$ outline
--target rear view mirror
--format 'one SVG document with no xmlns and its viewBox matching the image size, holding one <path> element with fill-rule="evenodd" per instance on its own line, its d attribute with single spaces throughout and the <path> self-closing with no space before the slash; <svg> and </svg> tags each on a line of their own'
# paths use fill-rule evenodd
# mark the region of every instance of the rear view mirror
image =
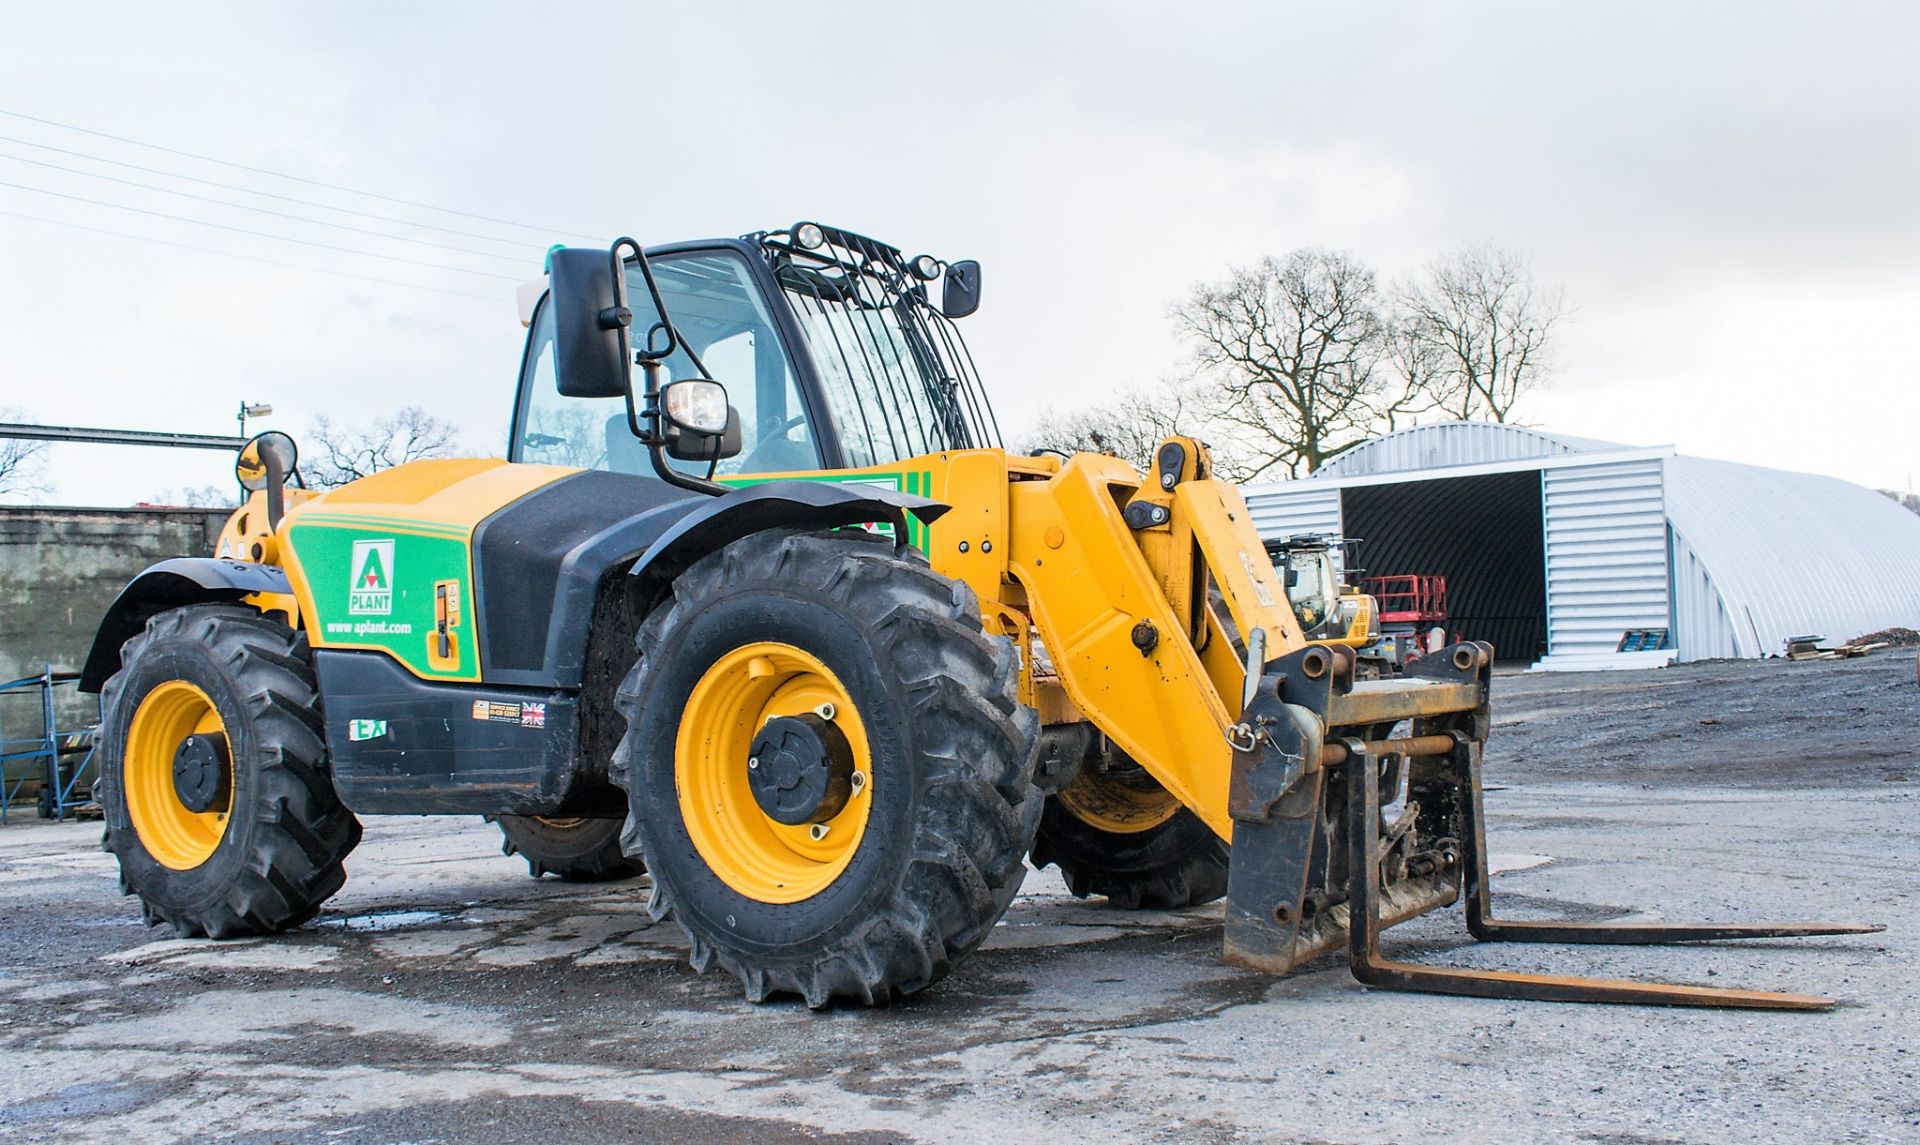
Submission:
<svg viewBox="0 0 1920 1145">
<path fill-rule="evenodd" d="M 240 485 L 251 492 L 265 490 L 267 497 L 267 521 L 270 530 L 277 527 L 284 513 L 284 490 L 287 476 L 293 472 L 297 463 L 297 446 L 290 436 L 280 431 L 269 431 L 258 435 L 244 443 L 236 459 L 235 472 Z"/>
<path fill-rule="evenodd" d="M 266 489 L 274 479 L 284 480 L 294 469 L 297 463 L 297 445 L 289 435 L 280 431 L 269 431 L 258 435 L 244 443 L 236 459 L 236 476 L 240 485 L 251 492 Z"/>
<path fill-rule="evenodd" d="M 606 251 L 566 247 L 551 253 L 551 283 L 548 304 L 553 310 L 556 381 L 560 395 L 576 398 L 605 398 L 625 396 L 631 383 L 627 357 L 627 336 L 632 317 L 618 304 L 616 283 Z"/>
<path fill-rule="evenodd" d="M 975 312 L 980 305 L 980 264 L 974 260 L 964 260 L 949 265 L 946 272 L 941 304 L 942 314 L 951 319 L 963 318 Z"/>
<path fill-rule="evenodd" d="M 639 248 L 631 239 L 621 239 L 608 251 L 568 247 L 551 252 L 549 305 L 554 311 L 556 384 L 560 395 L 579 398 L 622 398 L 629 393 L 636 341 L 650 360 L 664 359 L 677 344 L 659 305 L 650 272 L 640 263 L 648 290 L 629 299 L 622 249 L 632 249 L 637 260 Z M 616 279 L 616 265 L 623 270 Z"/>
</svg>

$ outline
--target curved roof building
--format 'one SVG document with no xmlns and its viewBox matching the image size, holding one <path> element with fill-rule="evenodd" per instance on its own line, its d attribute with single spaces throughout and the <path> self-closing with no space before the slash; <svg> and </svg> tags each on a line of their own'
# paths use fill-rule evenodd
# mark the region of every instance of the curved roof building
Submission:
<svg viewBox="0 0 1920 1145">
<path fill-rule="evenodd" d="M 1464 638 L 1490 640 L 1505 660 L 1531 661 L 1548 670 L 1654 666 L 1682 660 L 1779 655 L 1790 635 L 1818 635 L 1837 642 L 1896 625 L 1920 628 L 1920 518 L 1882 494 L 1835 478 L 1680 455 L 1670 447 L 1639 448 L 1488 422 L 1449 422 L 1410 428 L 1375 439 L 1337 457 L 1308 479 L 1248 486 L 1243 490 L 1264 537 L 1319 532 L 1363 539 L 1359 557 L 1369 574 L 1422 573 L 1448 577 L 1450 625 Z"/>
</svg>

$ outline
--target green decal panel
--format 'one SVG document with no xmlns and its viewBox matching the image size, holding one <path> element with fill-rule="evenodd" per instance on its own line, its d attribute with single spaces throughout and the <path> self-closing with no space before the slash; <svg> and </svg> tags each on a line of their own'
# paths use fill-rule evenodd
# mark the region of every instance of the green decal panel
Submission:
<svg viewBox="0 0 1920 1145">
<path fill-rule="evenodd" d="M 337 525 L 316 519 L 322 515 L 312 513 L 291 528 L 290 541 L 312 597 L 311 640 L 320 647 L 383 649 L 413 672 L 425 678 L 477 680 L 480 672 L 472 610 L 469 542 L 466 531 L 409 521 L 343 516 Z M 447 640 L 441 644 L 440 621 L 445 616 Z"/>
<path fill-rule="evenodd" d="M 717 479 L 720 483 L 735 487 L 747 487 L 768 480 L 796 480 L 867 486 L 931 498 L 931 473 L 927 471 L 896 471 L 876 473 L 825 472 L 801 475 L 784 475 L 774 478 L 747 476 L 722 477 Z M 928 527 L 912 514 L 906 514 L 909 544 L 923 551 L 927 551 Z M 877 523 L 865 527 L 871 532 L 890 537 L 894 536 L 891 524 Z"/>
</svg>

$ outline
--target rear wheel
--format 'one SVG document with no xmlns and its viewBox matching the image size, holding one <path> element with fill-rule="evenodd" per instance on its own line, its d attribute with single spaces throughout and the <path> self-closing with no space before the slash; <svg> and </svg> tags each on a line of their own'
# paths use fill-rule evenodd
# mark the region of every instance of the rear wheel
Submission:
<svg viewBox="0 0 1920 1145">
<path fill-rule="evenodd" d="M 500 816 L 495 820 L 503 834 L 502 853 L 524 857 L 534 878 L 550 875 L 572 882 L 599 882 L 633 878 L 645 872 L 645 863 L 624 853 L 620 844 L 624 826 L 621 819 L 529 816 Z"/>
<path fill-rule="evenodd" d="M 1048 798 L 1031 859 L 1036 868 L 1058 865 L 1070 891 L 1078 897 L 1103 896 L 1122 909 L 1175 909 L 1210 902 L 1225 894 L 1230 848 L 1201 821 L 1135 765 L 1128 763 L 1099 772 L 1089 762 L 1060 793 Z"/>
<path fill-rule="evenodd" d="M 676 581 L 673 600 L 656 611 L 639 634 L 640 659 L 618 694 L 629 728 L 614 758 L 613 777 L 629 794 L 628 850 L 642 850 L 653 881 L 652 914 L 675 919 L 688 934 L 696 970 L 716 963 L 739 978 L 750 1000 L 796 992 L 817 1008 L 838 997 L 874 1004 L 924 989 L 984 940 L 1019 888 L 1043 799 L 1031 783 L 1038 728 L 1035 713 L 1018 703 L 1012 646 L 982 633 L 977 601 L 964 585 L 933 573 L 919 554 L 859 533 L 813 533 L 782 529 L 749 536 L 698 562 Z"/>
<path fill-rule="evenodd" d="M 360 839 L 360 824 L 340 802 L 329 779 L 318 697 L 304 636 L 243 606 L 197 605 L 162 612 L 122 649 L 122 668 L 103 689 L 100 797 L 106 825 L 103 847 L 119 858 L 123 892 L 139 896 L 148 923 L 167 923 L 182 937 L 227 937 L 275 932 L 305 922 L 346 880 L 342 861 Z"/>
</svg>

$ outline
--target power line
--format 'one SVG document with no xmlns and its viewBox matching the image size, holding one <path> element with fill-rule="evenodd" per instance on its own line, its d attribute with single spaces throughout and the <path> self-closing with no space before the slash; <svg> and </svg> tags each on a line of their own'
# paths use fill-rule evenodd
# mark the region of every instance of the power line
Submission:
<svg viewBox="0 0 1920 1145">
<path fill-rule="evenodd" d="M 424 291 L 499 304 L 502 299 L 430 286 L 295 263 L 226 251 L 39 216 L 0 208 L 0 215 L 98 234 L 245 261 L 404 288 Z"/>
<path fill-rule="evenodd" d="M 527 260 L 513 256 L 481 251 L 428 240 L 392 234 L 342 223 L 337 223 L 168 188 L 0 152 L 0 158 L 146 190 L 173 195 L 211 204 L 256 212 L 305 224 L 334 228 L 384 239 L 421 245 L 477 257 L 485 257 L 525 265 Z"/>
<path fill-rule="evenodd" d="M 242 234 L 394 262 L 518 283 L 525 278 L 357 249 L 187 217 L 0 180 L 0 187 L 12 188 L 68 200 Z"/>
<path fill-rule="evenodd" d="M 62 123 L 6 109 L 0 107 L 0 114 L 60 129 L 163 152 L 218 165 L 374 199 L 467 218 L 526 229 L 587 239 L 593 237 L 575 232 L 476 214 L 333 184 L 263 168 L 251 166 L 183 150 Z"/>
<path fill-rule="evenodd" d="M 407 220 L 243 186 L 146 166 L 6 135 L 0 135 L 0 142 L 6 142 L 136 171 L 324 210 L 446 234 L 517 246 L 529 246 L 529 240 L 508 238 Z"/>
</svg>

